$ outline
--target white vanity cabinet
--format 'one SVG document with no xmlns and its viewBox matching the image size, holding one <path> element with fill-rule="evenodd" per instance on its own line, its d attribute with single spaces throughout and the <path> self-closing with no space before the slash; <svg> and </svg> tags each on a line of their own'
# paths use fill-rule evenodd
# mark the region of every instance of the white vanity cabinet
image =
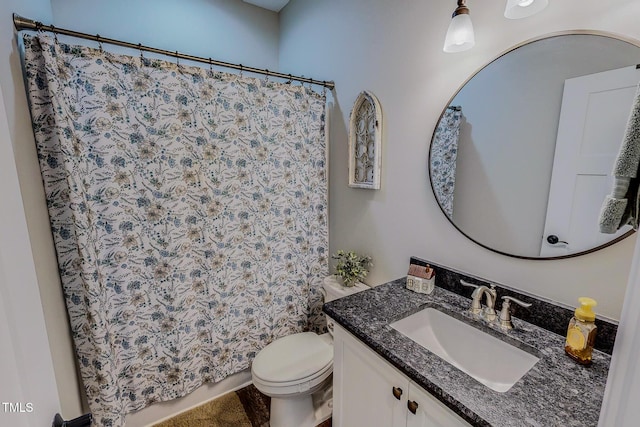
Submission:
<svg viewBox="0 0 640 427">
<path fill-rule="evenodd" d="M 465 421 L 430 394 L 414 383 L 409 383 L 408 406 L 412 404 L 415 405 L 415 414 L 407 410 L 406 423 L 406 427 L 470 427 L 470 424 Z"/>
<path fill-rule="evenodd" d="M 337 324 L 334 328 L 333 416 L 333 427 L 470 427 L 468 423 L 424 390 Z"/>
</svg>

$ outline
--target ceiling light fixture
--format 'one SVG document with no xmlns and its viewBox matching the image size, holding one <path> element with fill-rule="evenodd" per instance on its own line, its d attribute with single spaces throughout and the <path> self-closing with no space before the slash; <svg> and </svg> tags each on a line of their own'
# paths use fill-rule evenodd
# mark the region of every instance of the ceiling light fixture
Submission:
<svg viewBox="0 0 640 427">
<path fill-rule="evenodd" d="M 452 15 L 452 19 L 449 25 L 444 44 L 443 50 L 448 53 L 459 52 L 471 49 L 475 44 L 475 39 L 473 27 L 469 14 L 469 10 L 466 4 L 466 0 L 457 0 L 457 7 Z"/>
<path fill-rule="evenodd" d="M 543 10 L 548 4 L 548 0 L 508 0 L 507 3 L 504 14 L 505 17 L 511 19 L 519 19 L 531 16 Z"/>
</svg>

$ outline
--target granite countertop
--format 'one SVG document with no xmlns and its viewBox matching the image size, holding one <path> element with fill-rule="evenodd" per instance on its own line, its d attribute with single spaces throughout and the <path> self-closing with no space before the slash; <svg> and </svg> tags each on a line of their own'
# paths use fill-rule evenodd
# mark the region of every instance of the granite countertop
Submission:
<svg viewBox="0 0 640 427">
<path fill-rule="evenodd" d="M 325 304 L 323 310 L 340 325 L 471 424 L 475 426 L 587 427 L 597 426 L 611 357 L 594 349 L 592 365 L 585 367 L 573 361 L 564 353 L 564 337 L 513 317 L 514 330 L 506 331 L 473 316 L 468 310 L 471 300 L 439 287 L 430 295 L 418 294 L 405 288 L 405 277 Z M 541 359 L 511 389 L 503 393 L 490 389 L 389 326 L 393 322 L 429 306 L 438 308 L 490 334 L 536 354 Z"/>
</svg>

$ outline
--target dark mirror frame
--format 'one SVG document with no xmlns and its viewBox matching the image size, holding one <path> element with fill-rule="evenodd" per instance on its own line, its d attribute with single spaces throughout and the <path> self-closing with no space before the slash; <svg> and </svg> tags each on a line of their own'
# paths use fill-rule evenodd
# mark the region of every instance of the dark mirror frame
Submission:
<svg viewBox="0 0 640 427">
<path fill-rule="evenodd" d="M 590 249 L 579 252 L 558 256 L 548 257 L 519 255 L 506 252 L 488 246 L 471 237 L 455 224 L 446 212 L 441 204 L 438 200 L 433 183 L 431 166 L 432 146 L 438 125 L 451 103 L 470 80 L 492 63 L 523 46 L 537 41 L 549 39 L 562 36 L 573 35 L 589 35 L 606 37 L 626 42 L 640 48 L 640 42 L 614 34 L 598 31 L 576 30 L 578 31 L 566 31 L 553 33 L 529 39 L 510 48 L 497 56 L 482 66 L 466 79 L 447 102 L 438 119 L 431 138 L 429 146 L 428 164 L 429 182 L 434 198 L 444 216 L 460 233 L 473 242 L 478 245 L 493 252 L 510 257 L 529 260 L 555 260 L 571 258 L 584 255 L 595 252 L 610 246 L 622 240 L 635 233 L 635 231 L 631 230 L 606 243 Z"/>
</svg>

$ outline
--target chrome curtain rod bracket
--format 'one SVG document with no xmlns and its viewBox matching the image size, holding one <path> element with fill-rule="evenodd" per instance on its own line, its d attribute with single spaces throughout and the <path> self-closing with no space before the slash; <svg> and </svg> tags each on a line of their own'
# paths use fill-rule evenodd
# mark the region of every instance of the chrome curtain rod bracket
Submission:
<svg viewBox="0 0 640 427">
<path fill-rule="evenodd" d="M 180 59 L 204 63 L 237 70 L 258 74 L 280 78 L 288 81 L 295 80 L 303 83 L 316 84 L 332 90 L 336 87 L 333 81 L 320 81 L 309 78 L 282 73 L 220 61 L 214 60 L 207 58 L 174 52 L 143 45 L 131 43 L 119 40 L 75 31 L 43 24 L 42 22 L 32 20 L 13 13 L 13 20 L 16 31 L 30 30 L 35 31 L 45 31 L 57 34 L 65 35 L 88 40 L 96 41 L 98 36 L 100 42 L 119 46 L 136 50 L 150 52 Z"/>
</svg>

